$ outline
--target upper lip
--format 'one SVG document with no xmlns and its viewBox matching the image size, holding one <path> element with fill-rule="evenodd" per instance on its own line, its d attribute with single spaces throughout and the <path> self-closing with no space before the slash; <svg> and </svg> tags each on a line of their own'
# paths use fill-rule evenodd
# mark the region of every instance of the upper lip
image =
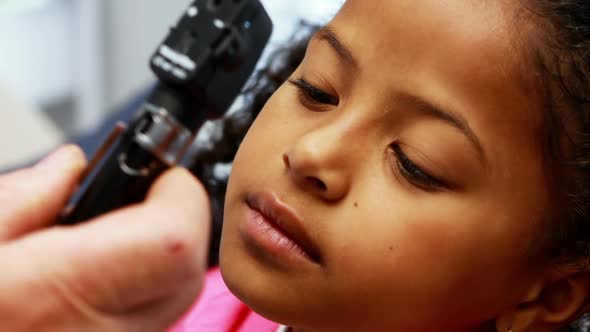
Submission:
<svg viewBox="0 0 590 332">
<path fill-rule="evenodd" d="M 260 213 L 285 235 L 298 244 L 312 260 L 318 263 L 321 261 L 320 251 L 311 239 L 303 226 L 302 220 L 298 215 L 295 210 L 279 199 L 275 194 L 268 192 L 261 192 L 257 193 L 248 194 L 246 200 L 249 207 L 254 210 Z"/>
</svg>

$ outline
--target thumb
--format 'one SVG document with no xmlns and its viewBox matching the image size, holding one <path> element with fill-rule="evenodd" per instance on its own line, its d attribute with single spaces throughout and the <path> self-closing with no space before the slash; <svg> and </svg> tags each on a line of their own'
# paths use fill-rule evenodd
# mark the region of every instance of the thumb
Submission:
<svg viewBox="0 0 590 332">
<path fill-rule="evenodd" d="M 93 329 L 99 331 L 162 331 L 176 320 L 192 303 L 197 296 L 205 275 L 210 222 L 209 202 L 206 192 L 200 183 L 185 170 L 173 169 L 161 175 L 152 187 L 145 202 L 114 211 L 73 227 L 55 227 L 26 236 L 0 247 L 0 261 L 5 262 L 0 286 L 0 321 L 9 320 L 13 323 L 21 310 L 34 296 L 36 305 L 24 311 L 29 321 L 44 323 L 52 319 L 64 324 L 79 323 L 95 324 L 101 322 L 128 327 Z M 71 331 L 86 331 L 91 329 L 80 327 Z"/>
<path fill-rule="evenodd" d="M 67 145 L 54 152 L 33 167 L 20 170 L 0 176 L 0 206 L 4 207 L 0 211 L 0 241 L 4 241 L 18 237 L 22 235 L 53 223 L 66 203 L 85 165 L 84 153 L 76 146 Z"/>
</svg>

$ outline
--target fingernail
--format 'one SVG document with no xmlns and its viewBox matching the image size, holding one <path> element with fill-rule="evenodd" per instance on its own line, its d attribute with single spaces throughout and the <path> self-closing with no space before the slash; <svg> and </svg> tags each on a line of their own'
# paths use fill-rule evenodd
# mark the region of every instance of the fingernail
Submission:
<svg viewBox="0 0 590 332">
<path fill-rule="evenodd" d="M 57 149 L 57 150 L 51 153 L 35 165 L 35 168 L 43 170 L 47 170 L 66 167 L 66 166 L 74 161 L 76 151 L 74 146 L 70 145 L 66 145 Z"/>
</svg>

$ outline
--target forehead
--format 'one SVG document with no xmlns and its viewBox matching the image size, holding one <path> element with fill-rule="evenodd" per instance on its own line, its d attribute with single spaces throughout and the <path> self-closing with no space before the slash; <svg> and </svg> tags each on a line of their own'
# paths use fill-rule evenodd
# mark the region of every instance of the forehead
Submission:
<svg viewBox="0 0 590 332">
<path fill-rule="evenodd" d="M 502 74 L 511 74 L 523 65 L 523 53 L 518 52 L 522 47 L 522 37 L 526 19 L 521 19 L 523 11 L 517 1 L 457 0 L 348 0 L 341 11 L 332 23 L 346 37 L 366 63 L 373 61 L 393 64 L 397 62 L 405 66 L 422 65 L 433 61 L 432 55 L 437 55 L 436 59 L 450 66 L 459 61 L 462 67 L 469 67 L 472 63 L 477 65 L 475 73 L 485 70 Z M 464 62 L 466 56 L 478 61 Z"/>
<path fill-rule="evenodd" d="M 541 102 L 536 90 L 537 82 L 531 73 L 532 61 L 527 56 L 527 37 L 533 25 L 527 17 L 528 11 L 519 5 L 519 1 L 453 0 L 348 0 L 330 25 L 356 57 L 360 68 L 359 81 L 368 82 L 383 95 L 388 95 L 390 91 L 400 89 L 404 92 L 432 98 L 465 116 L 483 140 L 485 145 L 498 143 L 497 137 L 511 137 L 511 144 L 515 149 L 532 151 L 538 153 L 536 144 L 533 140 L 532 131 L 536 134 L 542 123 Z M 494 146 L 488 146 L 489 152 L 493 153 Z"/>
<path fill-rule="evenodd" d="M 347 0 L 338 15 L 339 18 L 356 21 L 356 23 L 368 23 L 363 27 L 378 31 L 386 32 L 393 28 L 396 31 L 403 30 L 415 32 L 411 35 L 421 41 L 426 37 L 429 44 L 439 44 L 440 41 L 429 37 L 445 37 L 452 36 L 463 41 L 472 41 L 503 36 L 510 30 L 519 8 L 519 1 L 491 0 Z M 374 35 L 375 38 L 382 37 L 388 38 L 384 35 Z M 390 34 L 391 38 L 396 34 Z"/>
</svg>

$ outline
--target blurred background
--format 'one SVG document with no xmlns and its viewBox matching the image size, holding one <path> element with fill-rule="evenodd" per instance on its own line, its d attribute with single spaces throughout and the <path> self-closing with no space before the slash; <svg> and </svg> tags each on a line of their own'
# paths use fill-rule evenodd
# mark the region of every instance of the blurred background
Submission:
<svg viewBox="0 0 590 332">
<path fill-rule="evenodd" d="M 191 0 L 0 0 L 0 103 L 2 118 L 0 122 L 0 169 L 36 158 L 70 137 L 93 132 L 108 115 L 119 110 L 153 84 L 155 79 L 148 67 L 148 60 L 155 48 L 163 39 L 170 25 L 174 24 Z M 300 18 L 325 24 L 336 12 L 344 0 L 262 0 L 276 26 L 270 46 L 279 44 L 291 35 Z"/>
</svg>

